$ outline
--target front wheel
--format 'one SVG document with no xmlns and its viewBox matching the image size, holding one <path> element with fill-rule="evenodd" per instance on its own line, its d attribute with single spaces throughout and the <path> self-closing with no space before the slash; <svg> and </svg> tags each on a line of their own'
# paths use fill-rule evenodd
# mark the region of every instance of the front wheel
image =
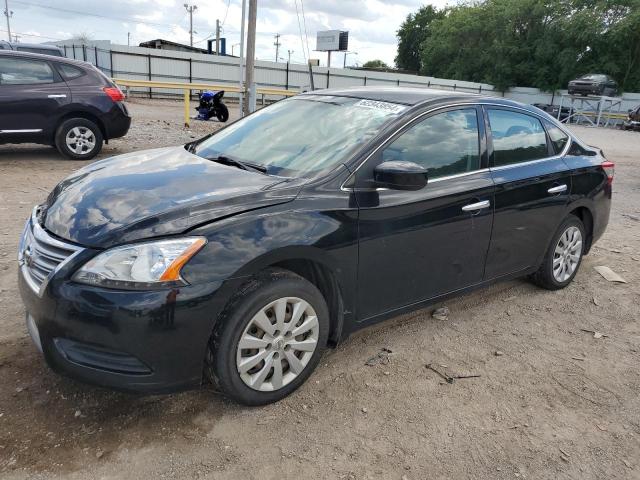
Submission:
<svg viewBox="0 0 640 480">
<path fill-rule="evenodd" d="M 263 272 L 243 286 L 231 301 L 218 320 L 210 341 L 205 364 L 205 375 L 224 394 L 244 405 L 262 405 L 278 401 L 293 392 L 307 379 L 317 365 L 327 341 L 329 329 L 329 317 L 327 305 L 322 295 L 315 286 L 303 278 L 289 271 L 273 269 Z"/>
<path fill-rule="evenodd" d="M 70 159 L 79 160 L 88 160 L 93 158 L 100 152 L 103 142 L 103 136 L 99 127 L 93 122 L 84 118 L 73 118 L 65 121 L 58 127 L 55 137 L 55 144 L 60 153 Z"/>
<path fill-rule="evenodd" d="M 557 290 L 566 287 L 576 275 L 581 262 L 585 246 L 585 230 L 582 221 L 574 215 L 569 215 L 561 225 L 552 239 L 539 270 L 533 275 L 532 279 L 537 285 L 550 290 Z"/>
</svg>

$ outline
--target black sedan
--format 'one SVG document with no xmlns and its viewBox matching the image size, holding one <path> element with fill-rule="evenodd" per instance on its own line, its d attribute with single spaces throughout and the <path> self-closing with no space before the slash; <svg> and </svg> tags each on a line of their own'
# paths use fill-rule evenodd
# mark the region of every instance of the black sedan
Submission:
<svg viewBox="0 0 640 480">
<path fill-rule="evenodd" d="M 111 139 L 124 136 L 130 127 L 131 119 L 124 103 L 124 95 L 117 86 L 95 67 L 88 63 L 46 55 L 0 50 L 0 144 L 17 143 L 38 143 L 55 146 L 67 158 L 79 160 L 91 159 L 100 152 L 103 144 Z"/>
<path fill-rule="evenodd" d="M 568 84 L 568 91 L 569 95 L 586 95 L 613 96 L 617 94 L 618 86 L 614 79 L 607 75 L 601 74 L 588 74 L 571 81 Z"/>
<path fill-rule="evenodd" d="M 504 99 L 422 89 L 392 88 L 363 88 L 309 92 L 274 104 L 186 146 L 143 151 L 97 162 L 64 179 L 27 220 L 19 249 L 19 287 L 27 312 L 27 327 L 49 365 L 57 371 L 88 382 L 137 392 L 166 392 L 199 386 L 205 378 L 236 401 L 253 405 L 277 401 L 295 390 L 310 376 L 326 346 L 334 346 L 357 329 L 497 281 L 527 276 L 546 289 L 562 289 L 576 276 L 583 256 L 603 233 L 609 220 L 614 165 L 541 110 Z"/>
</svg>

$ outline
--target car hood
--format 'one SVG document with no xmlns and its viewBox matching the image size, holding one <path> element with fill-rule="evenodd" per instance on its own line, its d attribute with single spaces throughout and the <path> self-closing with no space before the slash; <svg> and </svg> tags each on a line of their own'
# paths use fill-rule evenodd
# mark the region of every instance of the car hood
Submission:
<svg viewBox="0 0 640 480">
<path fill-rule="evenodd" d="M 79 170 L 56 186 L 41 209 L 39 216 L 45 228 L 56 236 L 87 247 L 102 248 L 146 238 L 182 233 L 196 226 L 242 212 L 289 201 L 295 198 L 304 181 L 273 176 L 216 163 L 189 153 L 182 147 L 171 147 L 127 154 L 100 161 Z"/>
</svg>

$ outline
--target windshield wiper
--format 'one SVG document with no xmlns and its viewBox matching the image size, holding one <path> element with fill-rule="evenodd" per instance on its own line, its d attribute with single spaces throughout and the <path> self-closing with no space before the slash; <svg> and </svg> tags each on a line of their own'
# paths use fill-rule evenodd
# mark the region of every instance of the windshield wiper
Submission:
<svg viewBox="0 0 640 480">
<path fill-rule="evenodd" d="M 206 159 L 219 163 L 236 167 L 245 170 L 251 170 L 258 171 L 262 173 L 267 173 L 267 167 L 247 162 L 244 162 L 228 156 L 224 155 L 220 155 L 213 157 L 206 157 Z"/>
</svg>

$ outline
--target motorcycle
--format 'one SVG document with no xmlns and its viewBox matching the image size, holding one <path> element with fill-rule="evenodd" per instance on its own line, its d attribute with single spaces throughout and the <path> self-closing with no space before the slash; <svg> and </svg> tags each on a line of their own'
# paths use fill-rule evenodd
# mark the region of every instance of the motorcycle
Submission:
<svg viewBox="0 0 640 480">
<path fill-rule="evenodd" d="M 219 91 L 204 91 L 199 96 L 199 106 L 195 108 L 198 113 L 197 119 L 206 121 L 215 116 L 220 122 L 226 122 L 229 117 L 229 112 L 227 107 L 222 101 L 225 92 L 221 90 Z"/>
</svg>

